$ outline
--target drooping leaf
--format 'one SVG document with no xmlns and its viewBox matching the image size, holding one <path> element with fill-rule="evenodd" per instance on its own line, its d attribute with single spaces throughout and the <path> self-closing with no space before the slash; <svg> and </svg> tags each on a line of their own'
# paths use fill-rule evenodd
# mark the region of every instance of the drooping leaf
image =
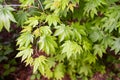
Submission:
<svg viewBox="0 0 120 80">
<path fill-rule="evenodd" d="M 33 35 L 29 32 L 24 32 L 24 34 L 23 32 L 17 40 L 17 45 L 19 45 L 19 47 L 25 46 L 26 47 L 30 45 L 30 43 L 33 43 Z"/>
<path fill-rule="evenodd" d="M 24 23 L 29 25 L 28 26 L 36 27 L 38 25 L 40 17 L 36 16 L 34 17 L 30 17 L 28 21 L 27 21 Z"/>
<path fill-rule="evenodd" d="M 67 40 L 69 41 L 65 41 L 65 43 L 61 46 L 62 48 L 62 54 L 66 54 L 68 59 L 72 56 L 74 55 L 76 58 L 77 54 L 81 54 L 83 51 L 82 47 L 75 42 L 73 41 Z"/>
<path fill-rule="evenodd" d="M 30 47 L 29 47 L 25 48 L 25 49 L 20 51 L 16 56 L 17 57 L 22 57 L 22 61 L 23 61 L 28 58 L 30 58 L 33 53 L 33 49 Z"/>
<path fill-rule="evenodd" d="M 102 5 L 106 5 L 106 4 L 105 0 L 96 0 L 92 1 L 90 0 L 86 0 L 86 2 L 84 10 L 84 14 L 91 17 L 92 18 L 94 18 L 94 15 L 97 15 L 97 8 L 101 7 Z"/>
<path fill-rule="evenodd" d="M 72 23 L 71 27 L 72 27 L 73 34 L 73 38 L 79 41 L 81 41 L 81 38 L 83 34 L 85 37 L 86 34 L 85 29 L 86 28 L 78 23 Z"/>
<path fill-rule="evenodd" d="M 24 22 L 26 22 L 27 18 L 28 20 L 28 16 L 29 14 L 27 12 L 23 11 L 18 11 L 16 15 L 16 19 L 18 23 L 16 23 L 20 26 L 23 26 Z"/>
<path fill-rule="evenodd" d="M 71 28 L 68 26 L 63 25 L 65 24 L 61 24 L 61 25 L 57 27 L 57 29 L 54 34 L 54 36 L 58 36 L 59 38 L 60 43 L 61 41 L 70 39 L 70 35 L 72 34 Z"/>
<path fill-rule="evenodd" d="M 41 36 L 46 35 L 51 35 L 52 33 L 52 32 L 49 26 L 41 26 L 40 28 L 40 32 Z"/>
<path fill-rule="evenodd" d="M 56 80 L 62 80 L 63 76 L 64 78 L 65 70 L 65 66 L 61 63 L 60 63 L 55 67 L 54 74 L 54 78 L 56 78 Z"/>
<path fill-rule="evenodd" d="M 97 55 L 102 58 L 104 52 L 105 54 L 106 50 L 104 46 L 99 44 L 95 44 L 97 45 L 94 45 L 93 50 L 94 48 L 94 55 Z"/>
<path fill-rule="evenodd" d="M 55 14 L 50 14 L 52 15 L 48 15 L 46 19 L 46 23 L 47 21 L 50 27 L 53 23 L 54 26 L 57 26 L 58 22 L 59 24 L 60 22 L 59 16 Z"/>
<path fill-rule="evenodd" d="M 115 50 L 115 54 L 117 54 L 120 50 L 120 44 L 119 46 L 120 42 L 120 38 L 116 38 L 112 43 L 112 49 L 110 50 Z"/>
<path fill-rule="evenodd" d="M 4 6 L 4 8 L 1 4 L 0 7 L 0 31 L 1 31 L 3 27 L 3 25 L 8 32 L 10 28 L 10 21 L 15 22 L 16 22 L 16 21 L 12 13 L 10 12 L 13 11 L 14 11 L 14 9 L 8 6 Z"/>
<path fill-rule="evenodd" d="M 38 41 L 39 47 L 39 49 L 44 51 L 48 54 L 55 53 L 56 52 L 57 44 L 55 40 L 56 38 L 53 36 L 47 35 L 43 35 L 45 36 L 41 36 L 39 42 Z"/>
<path fill-rule="evenodd" d="M 103 31 L 100 30 L 100 28 L 94 27 L 93 26 L 90 32 L 90 37 L 89 35 L 90 39 L 94 42 L 99 41 L 102 39 L 103 35 Z"/>
<path fill-rule="evenodd" d="M 45 66 L 47 60 L 45 56 L 39 56 L 37 59 L 36 57 L 33 63 L 33 73 L 35 73 L 39 68 L 39 70 L 42 74 L 46 73 L 44 72 L 45 70 L 44 66 Z"/>
<path fill-rule="evenodd" d="M 87 76 L 90 72 L 91 74 L 91 66 L 87 65 L 84 65 L 80 67 L 80 73 L 82 73 Z"/>
</svg>

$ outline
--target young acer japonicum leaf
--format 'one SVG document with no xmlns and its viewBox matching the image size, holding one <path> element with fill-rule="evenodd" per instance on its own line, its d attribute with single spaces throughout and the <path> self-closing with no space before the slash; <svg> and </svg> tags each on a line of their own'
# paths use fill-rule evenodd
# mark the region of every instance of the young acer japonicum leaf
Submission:
<svg viewBox="0 0 120 80">
<path fill-rule="evenodd" d="M 53 36 L 47 35 L 43 35 L 45 36 L 41 36 L 39 42 L 38 40 L 39 48 L 39 49 L 45 51 L 47 54 L 54 53 L 56 52 L 57 44 L 55 40 L 57 39 Z"/>
<path fill-rule="evenodd" d="M 55 67 L 54 73 L 54 77 L 58 80 L 62 80 L 63 76 L 64 78 L 65 72 L 65 68 L 64 64 L 60 63 Z"/>
<path fill-rule="evenodd" d="M 4 6 L 0 5 L 0 32 L 3 28 L 3 27 L 8 31 L 10 31 L 10 21 L 15 22 L 16 22 L 16 21 L 12 13 L 11 12 L 15 10 L 11 7 L 7 6 L 2 7 Z"/>
<path fill-rule="evenodd" d="M 116 38 L 112 43 L 112 50 L 115 50 L 116 55 L 120 50 L 120 38 Z"/>
<path fill-rule="evenodd" d="M 28 19 L 29 13 L 28 13 L 25 11 L 21 11 L 23 10 L 17 12 L 15 17 L 16 17 L 17 22 L 18 26 L 23 26 L 24 25 L 24 21 L 25 23 Z"/>
<path fill-rule="evenodd" d="M 94 45 L 93 50 L 94 48 L 94 54 L 97 55 L 102 58 L 104 52 L 105 54 L 106 50 L 104 46 L 99 44 L 95 44 L 97 45 Z"/>
<path fill-rule="evenodd" d="M 65 24 L 61 24 L 61 25 L 56 27 L 56 32 L 55 30 L 54 36 L 58 36 L 60 42 L 62 42 L 64 40 L 69 40 L 70 38 L 71 33 L 72 34 L 71 28 L 68 26 L 63 25 Z"/>
<path fill-rule="evenodd" d="M 44 68 L 46 64 L 46 62 L 47 60 L 45 56 L 40 56 L 34 60 L 33 65 L 34 65 L 33 70 L 34 74 L 37 70 L 38 68 L 43 75 L 45 72 L 45 68 Z"/>
<path fill-rule="evenodd" d="M 67 40 L 69 41 L 65 41 L 65 43 L 61 46 L 62 48 L 62 54 L 66 54 L 66 55 L 68 59 L 72 56 L 75 56 L 76 58 L 77 54 L 81 54 L 83 51 L 82 47 L 75 42 L 73 41 Z"/>
<path fill-rule="evenodd" d="M 33 35 L 29 32 L 25 32 L 21 34 L 21 35 L 17 40 L 17 45 L 19 45 L 19 47 L 23 47 L 22 46 L 26 47 L 30 45 L 30 43 L 33 43 Z"/>
<path fill-rule="evenodd" d="M 21 51 L 15 56 L 18 57 L 22 57 L 22 61 L 23 61 L 27 58 L 30 58 L 31 57 L 33 53 L 33 48 L 32 50 L 30 46 L 22 50 L 20 48 Z"/>
<path fill-rule="evenodd" d="M 60 23 L 60 19 L 58 15 L 54 14 L 51 14 L 47 16 L 46 21 L 46 23 L 47 21 L 50 27 L 53 23 L 54 26 L 57 26 L 58 23 Z"/>
</svg>

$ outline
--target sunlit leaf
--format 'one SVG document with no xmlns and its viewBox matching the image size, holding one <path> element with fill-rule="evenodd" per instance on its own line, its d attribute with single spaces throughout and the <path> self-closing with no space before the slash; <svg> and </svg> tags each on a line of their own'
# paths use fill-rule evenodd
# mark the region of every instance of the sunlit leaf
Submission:
<svg viewBox="0 0 120 80">
<path fill-rule="evenodd" d="M 22 61 L 23 61 L 27 58 L 30 58 L 33 53 L 33 49 L 31 47 L 27 47 L 26 49 L 20 51 L 16 56 L 17 57 L 22 57 Z"/>
<path fill-rule="evenodd" d="M 3 25 L 8 32 L 10 29 L 10 21 L 15 22 L 16 22 L 16 21 L 12 13 L 10 12 L 13 11 L 14 11 L 14 9 L 8 6 L 2 7 L 4 6 L 0 5 L 0 31 L 1 31 L 3 27 Z"/>
</svg>

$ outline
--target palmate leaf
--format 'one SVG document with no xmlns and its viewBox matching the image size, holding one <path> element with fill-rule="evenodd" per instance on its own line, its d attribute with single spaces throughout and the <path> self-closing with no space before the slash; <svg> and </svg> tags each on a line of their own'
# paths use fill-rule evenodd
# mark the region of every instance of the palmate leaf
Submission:
<svg viewBox="0 0 120 80">
<path fill-rule="evenodd" d="M 105 0 L 86 0 L 86 2 L 84 10 L 84 14 L 88 16 L 90 15 L 91 18 L 94 18 L 94 15 L 97 15 L 97 8 L 101 7 L 101 6 L 106 4 Z"/>
<path fill-rule="evenodd" d="M 92 27 L 90 31 L 90 35 L 89 36 L 92 41 L 93 42 L 100 41 L 102 39 L 103 35 L 104 35 L 102 30 L 99 29 L 101 28 L 96 27 Z"/>
<path fill-rule="evenodd" d="M 22 61 L 23 61 L 28 58 L 30 58 L 33 53 L 33 49 L 29 46 L 30 47 L 25 48 L 19 52 L 16 56 L 17 57 L 22 57 Z"/>
<path fill-rule="evenodd" d="M 65 72 L 65 68 L 64 64 L 60 63 L 55 67 L 54 74 L 54 78 L 56 78 L 56 80 L 62 80 L 62 79 L 64 76 Z"/>
<path fill-rule="evenodd" d="M 89 40 L 85 39 L 84 38 L 82 42 L 83 44 L 83 49 L 86 51 L 90 51 L 92 48 L 92 44 Z"/>
<path fill-rule="evenodd" d="M 118 25 L 117 27 L 120 17 L 120 13 L 119 15 L 120 9 L 120 7 L 118 6 L 113 6 L 115 7 L 110 7 L 109 9 L 105 14 L 106 17 L 105 17 L 100 21 L 104 23 L 102 26 L 104 30 L 109 32 L 110 34 L 113 30 L 117 30 Z"/>
<path fill-rule="evenodd" d="M 76 55 L 82 53 L 83 51 L 82 47 L 75 42 L 73 41 L 67 40 L 69 41 L 65 41 L 65 43 L 61 46 L 62 48 L 62 54 L 66 54 L 68 59 L 72 56 L 76 56 L 74 57 L 78 56 Z"/>
<path fill-rule="evenodd" d="M 60 10 L 64 11 L 62 10 L 66 10 L 65 9 L 68 5 L 70 0 L 47 0 L 43 3 L 46 4 L 45 9 L 51 8 L 49 9 L 51 10 L 55 10 L 56 13 L 56 11 L 59 12 Z"/>
<path fill-rule="evenodd" d="M 16 22 L 16 21 L 12 13 L 10 12 L 13 11 L 14 11 L 14 9 L 8 6 L 4 6 L 4 8 L 1 4 L 0 7 L 0 31 L 1 31 L 3 27 L 3 25 L 8 32 L 10 28 L 10 21 L 15 22 Z"/>
<path fill-rule="evenodd" d="M 39 70 L 44 76 L 45 70 L 45 68 L 44 68 L 46 64 L 47 60 L 45 56 L 39 56 L 37 59 L 36 57 L 33 63 L 33 73 L 35 73 L 39 68 Z"/>
<path fill-rule="evenodd" d="M 46 35 L 51 35 L 52 33 L 52 32 L 49 26 L 41 26 L 40 29 L 40 34 L 41 36 Z"/>
<path fill-rule="evenodd" d="M 18 23 L 17 22 L 18 26 L 23 26 L 24 22 L 28 19 L 28 15 L 29 15 L 27 12 L 23 11 L 18 11 L 16 15 L 16 19 Z"/>
<path fill-rule="evenodd" d="M 116 38 L 112 43 L 111 50 L 115 50 L 115 54 L 117 54 L 120 50 L 120 38 Z"/>
<path fill-rule="evenodd" d="M 54 36 L 58 36 L 59 38 L 60 43 L 61 41 L 70 39 L 70 35 L 72 34 L 71 28 L 68 26 L 64 26 L 66 25 L 62 24 L 59 26 L 55 28 L 58 30 L 55 31 Z"/>
<path fill-rule="evenodd" d="M 112 45 L 113 39 L 115 39 L 111 36 L 107 34 L 108 35 L 105 35 L 103 36 L 101 44 L 105 46 L 106 50 L 108 46 L 111 47 Z"/>
<path fill-rule="evenodd" d="M 67 7 L 70 0 L 61 0 L 61 6 L 63 11 L 66 7 L 66 5 Z"/>
<path fill-rule="evenodd" d="M 19 47 L 23 47 L 22 46 L 26 47 L 30 45 L 30 43 L 33 43 L 33 35 L 29 32 L 25 32 L 21 34 L 20 37 L 17 38 L 17 45 L 19 45 Z"/>
<path fill-rule="evenodd" d="M 81 41 L 82 34 L 84 37 L 86 34 L 85 29 L 86 28 L 78 23 L 72 23 L 71 27 L 72 27 L 73 34 L 71 35 L 73 35 L 73 39 L 80 41 Z"/>
<path fill-rule="evenodd" d="M 45 51 L 47 54 L 54 53 L 56 52 L 57 44 L 55 40 L 57 39 L 53 36 L 47 35 L 43 35 L 45 36 L 41 36 L 39 42 L 38 40 L 39 48 L 39 49 Z"/>
<path fill-rule="evenodd" d="M 58 22 L 59 24 L 60 22 L 59 16 L 55 14 L 50 14 L 52 15 L 48 15 L 46 19 L 46 23 L 47 21 L 50 27 L 53 23 L 54 26 L 57 26 Z"/>
<path fill-rule="evenodd" d="M 80 67 L 80 69 L 79 73 L 81 74 L 82 73 L 86 76 L 93 71 L 91 71 L 91 66 L 89 65 L 84 65 Z"/>
<path fill-rule="evenodd" d="M 29 25 L 28 26 L 36 27 L 38 25 L 40 17 L 36 16 L 34 17 L 30 17 L 28 21 L 27 21 L 24 23 Z"/>
<path fill-rule="evenodd" d="M 106 50 L 104 46 L 99 44 L 95 44 L 97 45 L 94 45 L 93 50 L 94 48 L 94 55 L 97 55 L 102 58 L 104 52 L 105 54 Z"/>
</svg>

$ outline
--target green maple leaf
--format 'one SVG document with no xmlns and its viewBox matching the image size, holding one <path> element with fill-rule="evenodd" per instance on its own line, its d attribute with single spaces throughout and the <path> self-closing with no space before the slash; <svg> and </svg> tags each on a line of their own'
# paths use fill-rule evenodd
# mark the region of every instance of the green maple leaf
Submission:
<svg viewBox="0 0 120 80">
<path fill-rule="evenodd" d="M 113 38 L 112 36 L 108 35 L 104 35 L 102 39 L 101 45 L 102 43 L 105 47 L 106 49 L 109 45 L 109 47 L 112 46 Z"/>
<path fill-rule="evenodd" d="M 30 17 L 28 21 L 27 21 L 24 23 L 29 25 L 28 26 L 36 27 L 38 25 L 40 17 L 36 16 L 34 17 Z"/>
<path fill-rule="evenodd" d="M 120 50 L 120 38 L 116 38 L 115 41 L 112 42 L 111 50 L 115 50 L 116 55 Z"/>
<path fill-rule="evenodd" d="M 83 41 L 83 49 L 86 51 L 90 51 L 92 48 L 92 44 L 89 40 L 85 39 L 83 39 L 82 43 Z"/>
<path fill-rule="evenodd" d="M 62 5 L 61 6 L 63 11 L 66 7 L 67 5 L 68 7 L 69 0 L 61 0 L 61 3 Z"/>
<path fill-rule="evenodd" d="M 65 70 L 65 66 L 61 63 L 59 63 L 55 68 L 54 73 L 54 77 L 58 80 L 62 80 L 63 76 L 64 78 Z"/>
<path fill-rule="evenodd" d="M 47 54 L 54 53 L 56 52 L 57 44 L 55 40 L 57 39 L 53 36 L 47 35 L 43 35 L 45 36 L 41 36 L 39 42 L 38 41 L 39 47 L 39 49 L 45 51 Z"/>
<path fill-rule="evenodd" d="M 23 26 L 24 22 L 28 19 L 28 15 L 29 15 L 27 12 L 23 11 L 18 11 L 16 15 L 16 19 L 18 23 L 16 23 L 20 26 Z"/>
<path fill-rule="evenodd" d="M 87 76 L 90 72 L 91 74 L 91 66 L 87 65 L 84 65 L 80 67 L 80 72 L 78 73 L 82 73 Z"/>
<path fill-rule="evenodd" d="M 45 72 L 45 67 L 47 60 L 45 56 L 39 56 L 37 59 L 36 57 L 33 63 L 33 73 L 35 73 L 39 68 L 39 70 L 44 76 Z"/>
<path fill-rule="evenodd" d="M 29 46 L 29 47 L 23 49 L 25 50 L 21 50 L 16 56 L 17 57 L 22 57 L 22 60 L 23 62 L 26 58 L 30 58 L 33 53 L 33 49 Z"/>
<path fill-rule="evenodd" d="M 99 44 L 95 44 L 93 48 L 94 50 L 94 54 L 96 55 L 100 55 L 98 56 L 102 58 L 104 52 L 105 54 L 106 50 L 104 46 Z"/>
<path fill-rule="evenodd" d="M 50 14 L 52 15 L 48 15 L 46 19 L 46 23 L 47 21 L 50 27 L 53 23 L 54 26 L 57 26 L 58 23 L 60 23 L 60 19 L 58 15 L 54 14 Z"/>
<path fill-rule="evenodd" d="M 61 41 L 70 39 L 70 35 L 72 34 L 71 28 L 68 26 L 63 25 L 65 24 L 61 24 L 61 25 L 56 27 L 57 29 L 54 34 L 54 36 L 58 36 L 59 38 L 60 43 Z"/>
<path fill-rule="evenodd" d="M 99 30 L 101 29 L 97 27 L 92 27 L 90 33 L 89 38 L 90 36 L 90 38 L 93 42 L 100 41 L 102 39 L 103 35 L 103 31 Z"/>
<path fill-rule="evenodd" d="M 85 29 L 86 28 L 78 23 L 72 23 L 71 28 L 72 26 L 73 35 L 73 39 L 75 39 L 79 41 L 81 41 L 81 38 L 83 34 L 85 37 L 86 34 Z"/>
<path fill-rule="evenodd" d="M 85 13 L 88 17 L 90 15 L 91 18 L 94 18 L 94 15 L 97 15 L 97 8 L 103 6 L 101 5 L 106 5 L 106 2 L 103 0 L 93 0 L 95 1 L 86 0 L 86 2 L 84 10 L 84 15 Z"/>
<path fill-rule="evenodd" d="M 51 35 L 52 33 L 52 32 L 49 26 L 41 26 L 40 28 L 40 32 L 41 36 L 46 35 Z"/>
<path fill-rule="evenodd" d="M 4 26 L 6 30 L 9 31 L 10 27 L 10 21 L 15 22 L 16 22 L 16 21 L 12 13 L 10 12 L 13 11 L 14 11 L 14 9 L 8 6 L 4 6 L 4 8 L 1 4 L 0 7 L 0 32 Z"/>
<path fill-rule="evenodd" d="M 29 32 L 25 32 L 21 34 L 19 38 L 18 36 L 17 43 L 18 46 L 19 44 L 19 47 L 25 46 L 26 47 L 30 45 L 30 43 L 33 43 L 33 35 Z"/>
<path fill-rule="evenodd" d="M 90 63 L 89 64 L 95 63 L 97 58 L 96 57 L 96 56 L 90 53 L 86 53 L 85 52 L 86 56 L 84 60 L 86 63 L 86 61 Z"/>
<path fill-rule="evenodd" d="M 67 58 L 70 58 L 73 54 L 76 58 L 76 55 L 82 53 L 83 52 L 82 47 L 75 42 L 73 41 L 67 40 L 69 41 L 65 41 L 65 43 L 61 46 L 62 48 L 62 55 L 64 52 L 67 56 Z"/>
</svg>

